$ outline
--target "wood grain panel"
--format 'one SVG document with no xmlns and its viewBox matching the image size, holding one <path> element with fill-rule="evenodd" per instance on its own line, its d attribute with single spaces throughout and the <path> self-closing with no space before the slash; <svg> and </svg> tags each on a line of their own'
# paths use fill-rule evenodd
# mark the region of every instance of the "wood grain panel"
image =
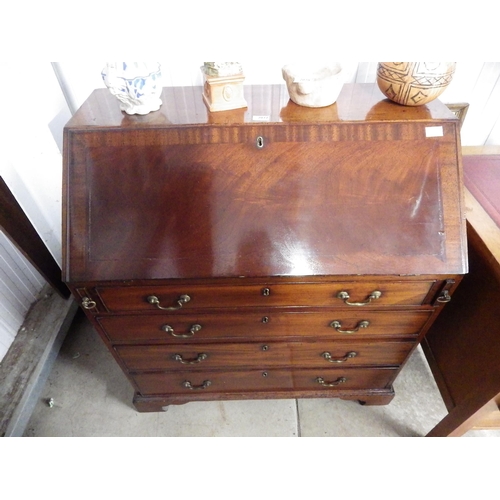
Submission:
<svg viewBox="0 0 500 500">
<path fill-rule="evenodd" d="M 127 117 L 115 127 L 113 116 L 104 115 L 84 125 L 84 109 L 65 128 L 69 155 L 65 176 L 69 203 L 64 218 L 71 259 L 64 264 L 68 280 L 110 280 L 268 276 L 459 273 L 467 269 L 463 246 L 465 235 L 463 221 L 455 215 L 462 210 L 461 192 L 456 189 L 462 178 L 456 149 L 457 121 L 444 104 L 433 104 L 433 110 L 403 110 L 368 88 L 346 86 L 339 98 L 336 116 L 318 122 L 318 111 L 292 105 L 293 119 L 285 109 L 282 118 L 266 123 L 202 124 L 194 120 L 189 128 L 167 119 L 159 127 L 159 115 L 129 122 Z M 428 128 L 441 130 L 438 134 L 428 138 Z M 263 137 L 263 148 L 257 148 L 257 137 Z M 358 104 L 353 97 L 352 93 L 363 95 Z M 114 99 L 105 93 L 98 98 Z"/>
<path fill-rule="evenodd" d="M 341 281 L 333 283 L 279 284 L 229 286 L 207 285 L 138 286 L 132 287 L 96 287 L 96 293 L 110 312 L 129 311 L 140 311 L 159 312 L 158 308 L 147 301 L 148 296 L 157 296 L 162 307 L 176 307 L 178 299 L 183 295 L 189 295 L 190 299 L 179 311 L 205 308 L 254 307 L 302 306 L 307 307 L 347 307 L 343 300 L 337 297 L 338 293 L 344 291 L 349 294 L 349 302 L 366 302 L 374 290 L 382 293 L 380 298 L 372 300 L 369 304 L 378 307 L 400 305 L 421 305 L 435 281 L 381 281 L 355 283 L 351 281 Z"/>
<path fill-rule="evenodd" d="M 185 371 L 187 369 L 196 370 L 234 368 L 300 367 L 326 367 L 331 366 L 388 365 L 399 366 L 414 346 L 414 342 L 331 342 L 255 343 L 197 344 L 169 346 L 119 346 L 115 348 L 120 357 L 130 371 L 177 370 Z M 326 358 L 323 353 L 329 353 Z"/>
<path fill-rule="evenodd" d="M 227 394 L 240 391 L 267 391 L 286 390 L 290 391 L 305 390 L 321 390 L 326 393 L 333 394 L 340 391 L 367 389 L 382 389 L 390 385 L 397 371 L 389 368 L 355 369 L 318 369 L 300 370 L 247 370 L 224 372 L 196 372 L 142 373 L 134 375 L 134 379 L 143 395 L 168 394 L 187 394 L 199 392 L 210 393 L 223 392 Z M 346 378 L 345 382 L 333 387 L 322 386 L 316 379 L 321 378 L 327 383 L 336 383 L 342 378 Z M 189 382 L 195 389 L 185 388 L 185 382 Z M 210 385 L 204 389 L 200 388 L 208 381 Z"/>
<path fill-rule="evenodd" d="M 371 309 L 364 310 L 330 309 L 316 312 L 297 310 L 293 312 L 286 312 L 282 310 L 257 309 L 245 313 L 226 310 L 215 313 L 194 313 L 178 315 L 133 315 L 98 317 L 97 321 L 112 342 L 154 342 L 178 344 L 187 342 L 226 341 L 233 339 L 244 339 L 253 340 L 289 337 L 302 338 L 351 338 L 381 336 L 417 336 L 429 318 L 432 312 L 428 310 L 399 311 L 382 311 Z M 368 328 L 360 328 L 355 334 L 343 334 L 338 332 L 330 324 L 335 320 L 341 323 L 340 330 L 354 330 L 363 319 L 369 321 Z M 171 328 L 165 332 L 166 325 Z"/>
</svg>

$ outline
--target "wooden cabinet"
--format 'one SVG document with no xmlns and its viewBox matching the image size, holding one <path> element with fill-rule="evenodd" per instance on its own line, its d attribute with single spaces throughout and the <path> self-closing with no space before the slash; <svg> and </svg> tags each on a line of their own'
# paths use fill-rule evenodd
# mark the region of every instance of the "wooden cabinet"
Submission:
<svg viewBox="0 0 500 500">
<path fill-rule="evenodd" d="M 325 108 L 304 108 L 290 102 L 284 86 L 247 86 L 248 110 L 208 113 L 202 101 L 202 88 L 164 88 L 162 109 L 145 116 L 126 116 L 106 88 L 94 92 L 65 128 L 64 177 L 64 279 L 135 388 L 135 406 L 141 411 L 158 411 L 168 404 L 199 400 L 250 398 L 338 397 L 382 405 L 392 400 L 394 378 L 454 291 L 467 267 L 458 123 L 455 117 L 439 100 L 418 108 L 405 108 L 385 99 L 374 84 L 345 85 L 336 104 Z"/>
<path fill-rule="evenodd" d="M 500 429 L 500 328 L 498 318 L 498 311 L 500 300 L 500 147 L 492 148 L 497 154 L 482 154 L 483 148 L 466 148 L 467 155 L 463 157 L 470 271 L 464 278 L 452 301 L 429 330 L 422 345 L 449 413 L 427 434 L 432 437 L 459 436 L 473 429 Z"/>
</svg>

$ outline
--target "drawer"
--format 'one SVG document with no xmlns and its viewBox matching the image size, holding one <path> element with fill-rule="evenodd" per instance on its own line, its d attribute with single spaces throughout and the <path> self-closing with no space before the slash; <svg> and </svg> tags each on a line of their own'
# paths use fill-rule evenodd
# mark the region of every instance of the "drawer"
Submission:
<svg viewBox="0 0 500 500">
<path fill-rule="evenodd" d="M 296 367 L 314 367 L 375 365 L 398 366 L 404 361 L 414 345 L 412 341 L 388 342 L 327 342 L 299 342 L 211 344 L 195 344 L 172 346 L 119 346 L 114 348 L 130 371 L 205 369 L 244 368 Z"/>
<path fill-rule="evenodd" d="M 313 312 L 289 312 L 281 310 L 266 309 L 250 311 L 244 313 L 231 311 L 214 313 L 186 314 L 103 316 L 96 319 L 112 342 L 120 342 L 147 341 L 177 343 L 235 339 L 245 340 L 264 339 L 271 340 L 278 337 L 314 337 L 341 338 L 365 336 L 417 336 L 433 311 L 426 310 L 393 310 L 381 311 L 361 308 L 351 309 L 331 309 Z"/>
<path fill-rule="evenodd" d="M 421 305 L 435 281 L 379 281 L 369 282 L 340 281 L 333 283 L 308 283 L 248 285 L 187 285 L 111 287 L 96 287 L 96 293 L 109 312 L 132 311 L 176 311 L 180 312 L 193 309 L 214 308 L 269 307 L 350 307 L 357 308 L 361 305 L 370 306 Z"/>
<path fill-rule="evenodd" d="M 397 368 L 377 368 L 365 369 L 347 368 L 343 369 L 329 368 L 319 369 L 287 370 L 255 370 L 200 372 L 191 371 L 182 372 L 142 373 L 134 375 L 134 380 L 142 395 L 192 394 L 197 392 L 212 393 L 238 393 L 252 391 L 270 391 L 283 390 L 298 391 L 302 390 L 311 391 L 324 391 L 328 393 L 351 390 L 384 389 L 391 385 L 397 373 Z"/>
</svg>

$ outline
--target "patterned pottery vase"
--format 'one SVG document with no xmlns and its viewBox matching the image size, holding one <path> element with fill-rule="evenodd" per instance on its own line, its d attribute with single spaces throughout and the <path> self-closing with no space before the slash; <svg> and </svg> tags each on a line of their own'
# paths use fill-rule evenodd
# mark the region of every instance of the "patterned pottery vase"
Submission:
<svg viewBox="0 0 500 500">
<path fill-rule="evenodd" d="M 145 115 L 151 112 L 159 109 L 162 103 L 160 98 L 162 90 L 160 63 L 132 62 L 108 62 L 101 73 L 104 82 L 112 94 L 115 95 L 120 102 L 120 109 L 130 115 L 136 114 Z"/>
<path fill-rule="evenodd" d="M 455 70 L 456 62 L 379 62 L 377 70 L 377 84 L 384 95 L 396 103 L 408 106 L 418 106 L 426 104 L 437 98 L 448 86 L 452 80 Z"/>
</svg>

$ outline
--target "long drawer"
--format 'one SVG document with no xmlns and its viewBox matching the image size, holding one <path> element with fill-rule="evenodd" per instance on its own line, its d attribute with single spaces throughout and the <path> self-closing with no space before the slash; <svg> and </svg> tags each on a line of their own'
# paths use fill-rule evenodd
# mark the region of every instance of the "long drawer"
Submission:
<svg viewBox="0 0 500 500">
<path fill-rule="evenodd" d="M 402 363 L 414 345 L 412 341 L 386 342 L 295 342 L 255 343 L 207 344 L 196 344 L 169 346 L 116 346 L 115 350 L 130 371 L 205 369 L 242 368 L 301 367 L 356 366 L 365 365 L 396 366 Z"/>
<path fill-rule="evenodd" d="M 187 285 L 115 287 L 96 287 L 96 292 L 106 309 L 111 312 L 145 311 L 186 310 L 208 308 L 259 307 L 356 307 L 363 305 L 387 306 L 402 305 L 421 305 L 435 282 L 431 280 L 419 281 L 381 281 L 364 282 L 342 281 L 331 283 L 301 283 L 250 285 Z"/>
<path fill-rule="evenodd" d="M 336 369 L 318 369 L 288 370 L 281 369 L 261 370 L 246 370 L 203 372 L 179 372 L 141 373 L 134 375 L 134 380 L 142 395 L 190 394 L 200 391 L 218 393 L 224 393 L 254 391 L 292 390 L 318 390 L 330 393 L 347 390 L 383 389 L 389 387 L 397 372 L 397 368 L 383 368 L 361 369 L 352 368 Z"/>
<path fill-rule="evenodd" d="M 159 342 L 197 342 L 236 339 L 244 340 L 271 339 L 278 337 L 337 338 L 368 336 L 416 336 L 431 315 L 430 310 L 399 310 L 380 311 L 372 309 L 357 308 L 348 310 L 344 309 L 325 310 L 313 312 L 289 312 L 281 310 L 258 310 L 241 313 L 228 311 L 218 313 L 146 315 L 103 316 L 96 319 L 112 342 L 152 341 Z"/>
</svg>

